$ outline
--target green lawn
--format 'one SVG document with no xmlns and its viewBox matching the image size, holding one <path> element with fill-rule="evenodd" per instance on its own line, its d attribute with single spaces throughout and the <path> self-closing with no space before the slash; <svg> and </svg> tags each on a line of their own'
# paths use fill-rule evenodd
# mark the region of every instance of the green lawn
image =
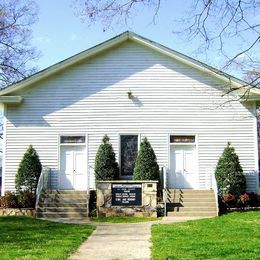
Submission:
<svg viewBox="0 0 260 260">
<path fill-rule="evenodd" d="M 126 217 L 115 216 L 111 217 L 99 217 L 91 218 L 92 221 L 97 222 L 101 222 L 118 223 L 134 223 L 141 222 L 156 221 L 161 219 L 162 218 L 150 217 Z"/>
<path fill-rule="evenodd" d="M 1 260 L 6 259 L 66 259 L 71 252 L 75 251 L 82 242 L 91 234 L 94 229 L 93 226 L 57 223 L 25 217 L 0 217 L 0 256 Z"/>
<path fill-rule="evenodd" d="M 153 247 L 152 251 L 153 259 L 236 259 L 260 259 L 260 211 L 256 212 L 237 213 L 233 213 L 219 217 L 186 222 L 167 225 L 160 224 L 152 226 L 152 239 Z"/>
</svg>

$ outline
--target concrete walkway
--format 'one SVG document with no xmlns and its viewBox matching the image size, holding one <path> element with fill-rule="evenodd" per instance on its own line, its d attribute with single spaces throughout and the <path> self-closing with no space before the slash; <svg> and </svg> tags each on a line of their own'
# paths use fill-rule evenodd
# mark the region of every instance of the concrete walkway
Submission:
<svg viewBox="0 0 260 260">
<path fill-rule="evenodd" d="M 122 223 L 118 224 L 112 223 L 90 223 L 96 225 L 96 229 L 93 233 L 79 248 L 69 259 L 86 260 L 113 260 L 117 259 L 130 260 L 146 260 L 151 259 L 151 226 L 154 224 L 168 224 L 193 220 L 199 218 L 193 217 L 186 218 L 180 217 L 166 217 L 159 221 L 156 221 L 140 223 L 134 223 L 128 224 Z"/>
<path fill-rule="evenodd" d="M 151 245 L 150 241 L 151 233 L 151 222 L 147 222 L 143 223 L 119 224 L 98 223 L 96 229 L 93 233 L 79 248 L 76 253 L 72 255 L 70 259 L 92 259 L 98 260 L 125 259 L 139 259 L 146 260 L 150 259 L 150 253 Z"/>
</svg>

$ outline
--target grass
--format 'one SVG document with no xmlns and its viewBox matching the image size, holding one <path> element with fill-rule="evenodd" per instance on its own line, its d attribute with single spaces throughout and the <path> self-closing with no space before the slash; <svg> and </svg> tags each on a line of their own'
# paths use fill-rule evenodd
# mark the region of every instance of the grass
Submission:
<svg viewBox="0 0 260 260">
<path fill-rule="evenodd" d="M 126 217 L 114 216 L 112 217 L 99 217 L 91 218 L 92 221 L 97 222 L 101 222 L 118 223 L 131 223 L 144 222 L 160 220 L 162 218 L 150 217 Z"/>
<path fill-rule="evenodd" d="M 260 212 L 254 211 L 256 212 L 236 213 L 232 213 L 219 217 L 194 221 L 190 221 L 183 223 L 179 223 L 168 225 L 154 225 L 152 228 L 152 239 L 153 247 L 152 251 L 153 259 L 236 259 L 260 259 Z"/>
<path fill-rule="evenodd" d="M 0 256 L 1 260 L 6 259 L 66 259 L 70 253 L 75 251 L 82 242 L 91 234 L 95 227 L 86 225 L 68 224 L 56 223 L 47 221 L 34 219 L 29 217 L 0 217 Z"/>
</svg>

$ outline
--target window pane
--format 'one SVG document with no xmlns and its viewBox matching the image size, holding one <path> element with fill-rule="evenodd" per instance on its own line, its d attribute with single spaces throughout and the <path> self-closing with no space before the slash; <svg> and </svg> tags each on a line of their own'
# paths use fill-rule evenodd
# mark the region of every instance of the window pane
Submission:
<svg viewBox="0 0 260 260">
<path fill-rule="evenodd" d="M 138 146 L 138 136 L 136 135 L 122 135 L 121 138 L 121 174 L 122 176 L 133 175 L 134 165 L 135 167 L 135 161 L 137 156 Z"/>
<path fill-rule="evenodd" d="M 61 144 L 72 143 L 85 143 L 85 136 L 61 136 L 60 140 Z"/>
<path fill-rule="evenodd" d="M 170 143 L 195 143 L 195 136 L 175 136 L 171 135 L 170 138 Z"/>
</svg>

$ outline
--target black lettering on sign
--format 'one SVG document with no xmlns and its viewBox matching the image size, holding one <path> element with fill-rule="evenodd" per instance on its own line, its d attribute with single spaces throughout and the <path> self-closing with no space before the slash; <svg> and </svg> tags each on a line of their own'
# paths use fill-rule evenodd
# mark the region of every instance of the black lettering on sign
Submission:
<svg viewBox="0 0 260 260">
<path fill-rule="evenodd" d="M 135 206 L 142 205 L 142 184 L 138 184 L 134 183 L 135 184 L 112 184 L 112 205 L 115 206 Z"/>
</svg>

